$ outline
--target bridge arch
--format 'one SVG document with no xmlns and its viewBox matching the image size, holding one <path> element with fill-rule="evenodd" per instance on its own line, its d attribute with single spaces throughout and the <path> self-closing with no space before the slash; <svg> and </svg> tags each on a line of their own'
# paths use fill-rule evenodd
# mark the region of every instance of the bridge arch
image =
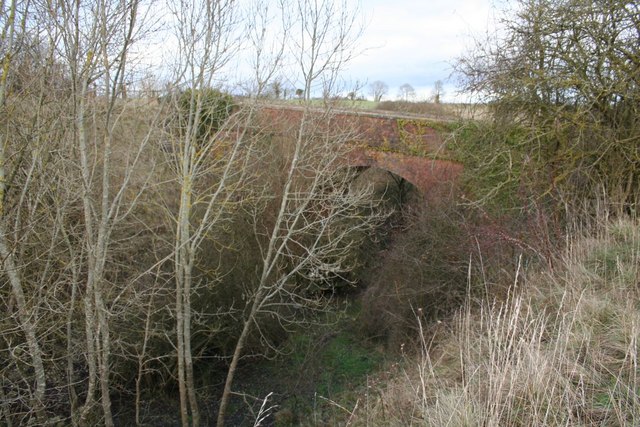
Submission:
<svg viewBox="0 0 640 427">
<path fill-rule="evenodd" d="M 346 129 L 351 134 L 346 142 L 351 148 L 348 155 L 340 161 L 341 165 L 355 167 L 372 167 L 391 172 L 414 185 L 425 198 L 436 200 L 451 194 L 454 186 L 463 169 L 462 165 L 455 162 L 431 158 L 428 154 L 446 152 L 444 142 L 434 127 L 434 123 L 427 118 L 393 114 L 382 114 L 378 112 L 353 112 L 340 110 L 334 112 L 327 118 L 327 122 L 316 128 L 320 132 L 330 129 Z M 303 117 L 303 108 L 287 105 L 268 105 L 260 109 L 260 116 L 276 134 L 281 134 L 296 126 Z M 318 115 L 322 114 L 325 110 L 318 109 Z"/>
<path fill-rule="evenodd" d="M 358 148 L 350 152 L 346 162 L 348 166 L 357 167 L 374 167 L 394 173 L 412 184 L 425 196 L 436 192 L 440 194 L 444 191 L 450 192 L 455 182 L 462 171 L 462 165 L 451 161 L 430 159 L 423 157 L 411 156 L 399 153 L 379 151 L 370 149 Z"/>
</svg>

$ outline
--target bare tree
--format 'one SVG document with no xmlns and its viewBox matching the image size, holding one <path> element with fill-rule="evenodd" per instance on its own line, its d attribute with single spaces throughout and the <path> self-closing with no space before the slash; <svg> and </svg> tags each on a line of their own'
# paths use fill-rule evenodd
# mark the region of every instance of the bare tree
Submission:
<svg viewBox="0 0 640 427">
<path fill-rule="evenodd" d="M 247 284 L 248 304 L 243 320 L 243 327 L 235 347 L 219 408 L 217 426 L 223 426 L 235 374 L 249 335 L 261 331 L 260 323 L 263 315 L 276 316 L 283 325 L 294 321 L 289 315 L 307 310 L 324 310 L 328 302 L 325 291 L 331 288 L 331 281 L 350 269 L 348 252 L 357 242 L 357 232 L 373 226 L 379 218 L 374 215 L 365 218 L 361 215 L 363 207 L 371 207 L 372 201 L 369 189 L 354 189 L 350 187 L 351 177 L 341 166 L 348 147 L 345 142 L 349 132 L 343 133 L 331 126 L 331 109 L 321 112 L 312 108 L 310 94 L 317 88 L 327 89 L 335 87 L 342 66 L 352 57 L 355 39 L 359 34 L 357 11 L 349 8 L 346 2 L 300 0 L 292 2 L 287 16 L 297 23 L 297 30 L 290 38 L 293 43 L 292 49 L 303 77 L 304 89 L 304 112 L 293 128 L 279 129 L 291 151 L 285 162 L 286 166 L 282 187 L 273 191 L 277 196 L 277 212 L 274 222 L 257 233 L 265 238 L 260 244 L 262 263 L 256 284 Z M 256 211 L 256 224 L 263 224 L 258 219 L 260 212 Z"/>
<path fill-rule="evenodd" d="M 77 423 L 87 424 L 93 411 L 98 390 L 105 426 L 113 425 L 110 394 L 111 359 L 112 345 L 109 315 L 115 306 L 111 300 L 113 290 L 106 277 L 114 231 L 131 211 L 130 194 L 132 180 L 148 140 L 148 136 L 130 140 L 127 146 L 127 156 L 116 166 L 113 161 L 113 148 L 116 128 L 127 110 L 118 105 L 130 64 L 129 55 L 133 40 L 140 37 L 138 17 L 139 1 L 133 0 L 124 2 L 106 0 L 97 2 L 90 7 L 78 0 L 56 2 L 56 8 L 47 8 L 51 22 L 49 30 L 61 40 L 62 59 L 71 81 L 71 94 L 73 117 L 73 154 L 77 156 L 84 242 L 79 259 L 83 262 L 80 270 L 84 276 L 82 303 L 88 374 L 85 398 Z M 100 85 L 100 105 L 104 114 L 96 115 L 92 102 L 95 96 L 91 89 L 94 84 Z"/>
<path fill-rule="evenodd" d="M 169 135 L 172 139 L 173 167 L 179 187 L 179 209 L 172 221 L 175 225 L 175 237 L 173 253 L 173 265 L 175 277 L 175 290 L 176 346 L 181 419 L 183 426 L 188 426 L 190 417 L 193 426 L 199 426 L 200 420 L 193 371 L 193 360 L 191 346 L 192 313 L 191 298 L 194 291 L 194 266 L 198 248 L 208 232 L 220 219 L 224 213 L 232 193 L 232 182 L 238 173 L 243 173 L 243 168 L 235 168 L 240 146 L 234 143 L 217 162 L 212 152 L 216 147 L 219 128 L 201 130 L 205 125 L 203 115 L 207 113 L 207 91 L 213 84 L 217 75 L 236 52 L 237 42 L 234 38 L 235 25 L 237 25 L 237 7 L 232 0 L 205 0 L 194 2 L 185 0 L 172 5 L 172 13 L 177 20 L 176 35 L 181 50 L 176 73 L 176 86 L 184 85 L 190 90 L 183 95 L 183 102 L 179 101 L 180 93 L 174 94 L 174 109 L 179 112 L 178 130 Z M 213 170 L 221 173 L 217 183 L 199 189 L 199 182 Z M 196 219 L 194 213 L 197 208 L 202 210 L 202 216 Z"/>
<path fill-rule="evenodd" d="M 281 85 L 276 78 L 284 51 L 285 34 L 278 38 L 268 38 L 265 29 L 273 18 L 269 2 L 252 2 L 247 13 L 253 20 L 245 33 L 245 40 L 252 51 L 253 80 L 250 84 L 252 99 L 241 105 L 215 128 L 202 132 L 201 128 L 206 125 L 207 91 L 221 74 L 223 68 L 239 50 L 238 30 L 242 24 L 236 3 L 232 0 L 204 0 L 195 4 L 187 2 L 177 5 L 173 12 L 178 20 L 181 59 L 176 82 L 188 87 L 186 107 L 179 125 L 179 131 L 173 134 L 174 171 L 180 188 L 179 210 L 173 219 L 176 229 L 173 261 L 176 285 L 176 341 L 182 424 L 188 426 L 190 414 L 192 425 L 197 426 L 200 420 L 193 374 L 193 357 L 191 345 L 193 311 L 190 297 L 196 290 L 194 279 L 194 267 L 196 258 L 203 242 L 210 237 L 236 206 L 252 168 L 246 163 L 252 159 L 254 137 L 246 132 L 255 114 L 257 100 L 271 88 L 281 90 Z M 288 26 L 279 26 L 280 31 L 286 33 Z"/>
<path fill-rule="evenodd" d="M 7 121 L 9 117 L 7 113 L 7 95 L 15 65 L 12 61 L 18 51 L 16 40 L 18 32 L 24 34 L 24 25 L 30 9 L 19 9 L 17 1 L 13 0 L 9 4 L 1 3 L 0 10 L 3 16 L 0 40 L 4 56 L 2 64 L 2 73 L 0 77 L 0 128 L 0 255 L 2 259 L 2 274 L 7 276 L 11 289 L 11 294 L 15 302 L 17 323 L 27 342 L 28 352 L 34 372 L 33 384 L 35 389 L 29 391 L 30 396 L 29 403 L 39 421 L 44 422 L 44 399 L 46 388 L 46 377 L 44 367 L 42 349 L 37 337 L 36 322 L 29 303 L 30 296 L 25 292 L 25 286 L 13 246 L 18 244 L 15 233 L 12 240 L 10 233 L 11 223 L 8 208 L 5 204 L 9 199 L 8 194 L 8 185 L 12 185 L 15 172 L 8 163 L 7 152 L 7 147 L 12 138 L 8 131 L 10 127 Z M 31 168 L 32 174 L 27 175 L 27 183 L 33 175 L 33 168 Z M 9 305 L 7 306 L 9 312 L 13 311 Z M 22 193 L 26 196 L 26 187 Z"/>
<path fill-rule="evenodd" d="M 495 170 L 495 164 L 488 166 L 495 158 L 524 159 L 526 163 L 503 169 L 500 187 L 516 187 L 526 182 L 533 184 L 530 189 L 535 194 L 553 197 L 567 207 L 583 205 L 598 194 L 607 194 L 616 210 L 635 205 L 640 196 L 637 170 L 640 160 L 636 149 L 638 138 L 638 82 L 640 21 L 638 4 L 631 2 L 592 2 L 581 0 L 520 0 L 502 17 L 500 30 L 496 36 L 477 42 L 474 50 L 460 60 L 457 67 L 467 90 L 490 105 L 493 118 L 493 141 L 506 141 L 493 146 L 498 150 L 479 162 Z M 516 143 L 507 135 L 515 130 L 527 132 L 525 136 Z M 532 173 L 524 179 L 521 172 Z"/>
<path fill-rule="evenodd" d="M 402 100 L 407 101 L 414 99 L 416 95 L 415 89 L 410 84 L 406 83 L 402 85 L 401 85 L 399 89 L 398 95 Z"/>
<path fill-rule="evenodd" d="M 112 343 L 109 318 L 118 305 L 116 294 L 125 288 L 113 286 L 107 277 L 114 230 L 129 214 L 139 189 L 132 190 L 132 178 L 147 139 L 130 140 L 126 156 L 114 167 L 112 149 L 119 121 L 126 111 L 117 102 L 129 65 L 128 55 L 133 39 L 138 37 L 137 2 L 104 1 L 86 5 L 80 1 L 34 2 L 12 2 L 8 20 L 3 23 L 2 45 L 5 52 L 0 93 L 2 116 L 6 121 L 2 127 L 2 148 L 11 152 L 11 163 L 1 162 L 3 171 L 11 171 L 2 182 L 2 213 L 0 221 L 0 250 L 17 306 L 11 301 L 2 300 L 9 314 L 16 310 L 32 359 L 33 376 L 25 373 L 22 382 L 35 385 L 31 405 L 40 423 L 44 423 L 45 393 L 47 387 L 68 392 L 72 424 L 89 424 L 99 403 L 105 424 L 112 425 L 110 392 Z M 5 114 L 7 89 L 13 82 L 21 84 L 11 99 L 11 114 Z M 17 28 L 23 41 L 19 56 L 11 52 Z M 23 373 L 22 361 L 14 358 L 14 368 Z M 87 366 L 86 376 L 79 376 L 77 366 Z M 100 84 L 99 103 L 91 87 Z M 10 350 L 16 341 L 5 335 Z M 66 349 L 59 345 L 60 337 L 66 337 Z M 84 403 L 79 408 L 78 395 L 84 395 Z M 3 1 L 0 6 L 4 17 L 5 5 Z"/>
<path fill-rule="evenodd" d="M 370 84 L 370 94 L 372 95 L 374 102 L 380 102 L 384 96 L 388 93 L 389 88 L 387 84 L 383 81 L 377 80 Z"/>
<path fill-rule="evenodd" d="M 444 86 L 442 81 L 441 80 L 437 80 L 434 84 L 434 86 L 432 92 L 432 98 L 434 103 L 439 104 L 441 101 L 441 97 L 444 96 Z"/>
<path fill-rule="evenodd" d="M 128 52 L 133 39 L 138 7 L 137 1 L 121 4 L 99 3 L 96 14 L 86 23 L 81 21 L 78 15 L 67 14 L 62 10 L 66 25 L 76 30 L 76 34 L 89 29 L 88 40 L 83 40 L 72 36 L 68 38 L 69 60 L 76 93 L 76 128 L 82 178 L 83 204 L 86 236 L 89 250 L 87 254 L 88 270 L 84 302 L 90 371 L 89 388 L 82 417 L 86 417 L 92 405 L 94 378 L 99 378 L 101 400 L 106 426 L 113 425 L 111 412 L 109 366 L 111 345 L 107 307 L 105 303 L 102 285 L 111 235 L 119 215 L 123 195 L 128 183 L 128 176 L 121 184 L 114 187 L 111 178 L 111 152 L 116 101 L 124 84 Z M 102 169 L 100 202 L 96 203 L 92 194 L 94 190 L 93 164 L 91 163 L 88 136 L 84 125 L 89 84 L 99 78 L 103 82 L 108 111 L 104 119 L 105 133 L 101 145 Z M 124 29 L 124 40 L 121 45 L 115 46 L 109 42 Z M 112 23 L 114 17 L 118 18 L 115 28 Z M 80 7 L 80 2 L 70 6 Z"/>
</svg>

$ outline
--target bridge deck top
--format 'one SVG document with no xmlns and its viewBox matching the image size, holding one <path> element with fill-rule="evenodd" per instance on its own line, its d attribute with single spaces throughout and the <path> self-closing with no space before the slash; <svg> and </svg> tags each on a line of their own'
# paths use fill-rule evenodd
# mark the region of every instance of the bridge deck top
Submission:
<svg viewBox="0 0 640 427">
<path fill-rule="evenodd" d="M 453 123 L 456 119 L 439 115 L 427 114 L 420 114 L 382 110 L 352 109 L 328 104 L 328 107 L 306 107 L 300 104 L 292 103 L 287 103 L 265 102 L 260 104 L 263 108 L 298 111 L 303 111 L 308 108 L 310 111 L 325 112 L 330 111 L 336 114 L 353 116 L 358 117 L 367 117 L 389 119 L 396 119 L 419 120 L 432 122 Z"/>
<path fill-rule="evenodd" d="M 325 108 L 311 108 L 307 106 L 265 102 L 260 105 L 261 120 L 266 122 L 266 127 L 272 131 L 274 135 L 290 135 L 289 130 L 295 127 L 305 111 L 318 112 L 318 118 L 327 119 L 327 126 L 339 133 L 343 132 L 344 141 L 353 145 L 345 159 L 346 163 L 355 167 L 375 167 L 386 170 L 402 177 L 413 184 L 423 193 L 449 194 L 462 170 L 462 165 L 447 159 L 445 139 L 438 129 L 437 123 L 447 123 L 452 121 L 420 115 L 348 109 L 335 107 L 331 108 L 328 116 L 323 116 L 329 111 Z"/>
</svg>

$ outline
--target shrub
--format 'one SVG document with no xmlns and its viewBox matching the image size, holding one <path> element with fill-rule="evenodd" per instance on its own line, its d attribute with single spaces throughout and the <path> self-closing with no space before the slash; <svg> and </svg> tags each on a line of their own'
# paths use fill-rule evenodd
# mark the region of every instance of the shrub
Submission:
<svg viewBox="0 0 640 427">
<path fill-rule="evenodd" d="M 461 222 L 457 220 L 454 206 L 428 206 L 422 205 L 405 214 L 405 219 L 408 223 L 404 232 L 394 237 L 391 248 L 383 254 L 379 266 L 371 272 L 370 284 L 362 297 L 362 305 L 361 326 L 367 335 L 384 340 L 390 348 L 396 349 L 415 333 L 415 315 L 420 312 L 424 318 L 435 320 L 443 317 L 462 303 L 467 291 L 467 283 L 468 255 L 471 249 Z"/>
<path fill-rule="evenodd" d="M 638 88 L 638 49 L 640 38 L 638 30 L 637 7 L 630 8 L 627 2 L 594 2 L 582 0 L 564 0 L 542 1 L 517 0 L 500 19 L 499 37 L 478 41 L 474 50 L 459 60 L 457 68 L 465 90 L 475 98 L 488 105 L 495 126 L 507 124 L 521 127 L 523 134 L 516 147 L 497 140 L 495 148 L 502 155 L 513 155 L 513 163 L 532 170 L 524 179 L 537 182 L 535 197 L 552 197 L 560 206 L 559 211 L 581 210 L 585 200 L 592 201 L 605 193 L 610 210 L 618 213 L 635 211 L 640 197 L 640 179 L 637 172 L 640 165 L 638 142 L 640 135 L 640 92 Z"/>
<path fill-rule="evenodd" d="M 234 105 L 233 99 L 231 95 L 224 93 L 217 89 L 208 88 L 197 90 L 188 89 L 181 93 L 178 99 L 178 114 L 181 133 L 185 132 L 189 125 L 197 118 L 197 131 L 195 134 L 197 141 L 203 141 L 211 136 L 220 129 L 228 118 Z"/>
</svg>

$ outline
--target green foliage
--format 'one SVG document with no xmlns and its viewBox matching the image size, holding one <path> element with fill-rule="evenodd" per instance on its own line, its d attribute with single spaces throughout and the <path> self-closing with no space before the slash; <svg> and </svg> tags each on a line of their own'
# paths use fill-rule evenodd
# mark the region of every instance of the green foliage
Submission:
<svg viewBox="0 0 640 427">
<path fill-rule="evenodd" d="M 456 127 L 456 123 L 430 120 L 421 118 L 417 119 L 397 118 L 396 123 L 399 135 L 401 151 L 414 156 L 436 158 L 444 160 L 448 153 L 443 153 L 438 151 L 434 151 L 432 147 L 425 146 L 425 139 L 435 132 L 439 136 L 444 140 Z"/>
<path fill-rule="evenodd" d="M 520 208 L 526 204 L 526 195 L 531 194 L 532 186 L 538 182 L 526 173 L 542 173 L 545 168 L 543 162 L 536 162 L 527 155 L 526 138 L 526 130 L 518 125 L 498 126 L 494 123 L 478 122 L 467 122 L 456 130 L 449 142 L 448 147 L 455 159 L 464 165 L 462 180 L 465 191 L 475 201 L 480 201 L 487 211 L 498 215 Z"/>
<path fill-rule="evenodd" d="M 383 363 L 384 355 L 359 334 L 353 323 L 358 317 L 359 307 L 345 301 L 346 305 L 338 303 L 336 312 L 328 313 L 317 323 L 312 323 L 289 330 L 285 341 L 280 345 L 278 354 L 271 358 L 250 358 L 243 366 L 235 388 L 239 395 L 244 392 L 253 396 L 264 396 L 275 390 L 275 394 L 270 403 L 277 405 L 273 420 L 276 426 L 318 425 L 319 419 L 324 419 L 339 411 L 332 402 L 339 402 L 351 408 L 357 402 L 353 399 L 357 389 L 362 389 L 368 380 Z M 236 397 L 232 403 L 238 414 L 243 414 L 244 422 L 235 417 L 236 425 L 252 425 L 253 419 L 247 409 L 250 400 Z M 199 372 L 206 380 L 215 379 L 216 372 L 203 370 Z M 217 366 L 208 360 L 207 366 Z M 254 412 L 258 408 L 253 402 Z M 315 423 L 307 423 L 313 419 Z"/>
<path fill-rule="evenodd" d="M 640 60 L 640 36 L 637 5 L 632 6 L 627 2 L 595 2 L 584 0 L 522 0 L 502 18 L 501 38 L 478 44 L 477 50 L 459 61 L 458 70 L 464 79 L 468 90 L 487 102 L 490 107 L 493 127 L 487 129 L 488 135 L 504 142 L 494 131 L 518 127 L 524 132 L 516 147 L 504 143 L 494 154 L 508 156 L 510 169 L 521 169 L 521 180 L 534 183 L 529 195 L 535 198 L 550 196 L 563 206 L 556 209 L 574 211 L 583 207 L 585 202 L 604 195 L 611 208 L 620 211 L 634 208 L 640 197 L 640 153 L 638 149 L 640 138 L 640 92 L 637 85 Z M 497 185 L 507 185 L 513 182 L 512 176 L 503 176 L 497 180 Z M 492 157 L 485 158 L 482 167 L 487 168 L 494 165 Z"/>
<path fill-rule="evenodd" d="M 202 141 L 214 135 L 223 125 L 228 118 L 234 105 L 233 99 L 231 95 L 224 93 L 217 89 L 209 88 L 205 89 L 197 90 L 188 89 L 181 93 L 178 99 L 178 113 L 181 132 L 184 132 L 197 121 L 197 130 L 193 133 L 197 141 Z"/>
<path fill-rule="evenodd" d="M 319 384 L 318 393 L 325 396 L 351 388 L 356 384 L 360 384 L 367 374 L 370 374 L 380 364 L 380 355 L 364 347 L 347 334 L 341 333 L 332 338 L 323 349 L 320 354 L 323 370 Z"/>
</svg>

